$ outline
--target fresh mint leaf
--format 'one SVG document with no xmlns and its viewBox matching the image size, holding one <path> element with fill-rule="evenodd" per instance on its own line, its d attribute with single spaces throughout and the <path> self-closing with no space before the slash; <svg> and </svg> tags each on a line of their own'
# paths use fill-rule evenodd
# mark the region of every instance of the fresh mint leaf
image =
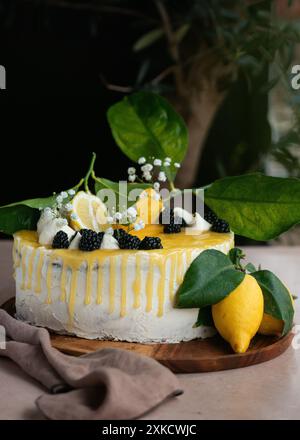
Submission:
<svg viewBox="0 0 300 440">
<path fill-rule="evenodd" d="M 273 239 L 290 228 L 294 225 L 300 222 L 300 179 L 292 178 L 283 178 L 271 177 L 257 173 L 232 177 L 228 177 L 218 180 L 208 187 L 205 192 L 205 202 L 220 218 L 224 218 L 229 223 L 231 228 L 236 234 L 256 240 L 268 240 Z"/>
<path fill-rule="evenodd" d="M 152 157 L 163 159 L 166 157 L 171 157 L 173 162 L 182 162 L 186 152 L 188 144 L 188 134 L 186 125 L 181 117 L 165 99 L 158 95 L 150 92 L 138 92 L 127 97 L 110 107 L 107 114 L 109 124 L 111 128 L 114 139 L 124 154 L 128 156 L 133 161 L 137 162 L 140 157 Z M 172 181 L 176 174 L 177 169 L 172 166 L 164 168 L 168 176 Z"/>
<path fill-rule="evenodd" d="M 176 298 L 176 306 L 180 308 L 200 308 L 217 303 L 223 299 L 229 294 L 243 281 L 245 274 L 235 268 L 229 257 L 223 253 L 214 249 L 210 249 L 202 252 L 192 263 L 185 275 L 183 282 L 179 288 Z"/>
<path fill-rule="evenodd" d="M 198 315 L 196 323 L 195 322 L 194 327 L 205 326 L 207 326 L 214 327 L 214 323 L 212 315 L 212 311 L 211 306 L 207 306 L 200 309 Z"/>
<path fill-rule="evenodd" d="M 287 334 L 291 329 L 293 325 L 294 309 L 289 291 L 288 290 L 275 274 L 267 270 L 261 270 L 250 274 L 255 278 L 262 290 L 264 298 L 264 312 L 276 318 L 284 321 L 283 335 Z"/>
</svg>

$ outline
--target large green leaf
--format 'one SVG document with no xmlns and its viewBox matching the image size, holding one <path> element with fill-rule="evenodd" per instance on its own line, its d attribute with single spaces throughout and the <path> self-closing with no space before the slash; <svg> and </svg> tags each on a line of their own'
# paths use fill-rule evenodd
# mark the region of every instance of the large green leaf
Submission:
<svg viewBox="0 0 300 440">
<path fill-rule="evenodd" d="M 54 204 L 56 196 L 49 196 L 51 197 L 25 200 L 1 207 L 0 208 L 0 231 L 7 234 L 12 234 L 19 230 L 26 229 L 35 229 L 40 214 L 39 210 L 49 206 L 50 207 Z"/>
<path fill-rule="evenodd" d="M 200 308 L 217 303 L 226 297 L 230 293 L 243 281 L 245 274 L 235 268 L 229 257 L 221 252 L 213 249 L 204 251 L 193 261 L 185 275 L 183 282 L 179 288 L 176 298 L 176 306 L 182 308 Z"/>
<path fill-rule="evenodd" d="M 283 335 L 289 332 L 293 326 L 294 310 L 290 294 L 288 290 L 275 274 L 267 270 L 261 270 L 250 274 L 256 279 L 262 290 L 264 297 L 264 312 L 276 318 L 284 321 Z"/>
<path fill-rule="evenodd" d="M 130 199 L 129 197 L 132 190 L 136 190 L 136 193 L 130 195 L 137 196 L 137 191 L 139 193 L 148 188 L 150 188 L 153 186 L 150 184 L 136 183 L 130 183 L 126 182 L 127 184 L 126 193 L 122 194 L 120 191 L 120 186 L 119 182 L 115 182 L 104 178 L 95 177 L 95 191 L 96 195 L 100 190 L 112 190 L 116 197 L 116 211 L 123 210 L 121 205 L 127 204 L 127 207 L 129 207 L 136 203 L 136 199 Z"/>
<path fill-rule="evenodd" d="M 220 217 L 228 221 L 232 230 L 237 234 L 257 240 L 269 240 L 274 238 L 291 228 L 294 225 L 300 222 L 300 180 L 295 178 L 279 178 L 266 176 L 258 173 L 239 176 L 229 177 L 215 181 L 205 192 L 205 203 Z"/>
<path fill-rule="evenodd" d="M 188 134 L 186 126 L 183 120 L 165 99 L 156 94 L 148 92 L 138 92 L 127 97 L 110 107 L 107 114 L 109 124 L 111 128 L 114 139 L 122 151 L 132 160 L 137 162 L 140 157 L 154 157 L 162 159 L 166 157 L 171 157 L 174 162 L 181 162 L 185 155 L 188 143 Z M 169 178 L 173 179 L 176 174 L 176 168 L 172 166 L 165 169 Z"/>
</svg>

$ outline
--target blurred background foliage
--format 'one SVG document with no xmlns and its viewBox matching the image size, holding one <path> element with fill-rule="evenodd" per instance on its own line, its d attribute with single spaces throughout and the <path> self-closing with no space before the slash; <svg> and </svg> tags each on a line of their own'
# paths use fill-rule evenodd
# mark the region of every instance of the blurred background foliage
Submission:
<svg viewBox="0 0 300 440">
<path fill-rule="evenodd" d="M 31 70 L 39 69 L 43 61 L 48 70 L 51 62 L 51 75 L 60 63 L 72 55 L 85 71 L 83 77 L 95 98 L 99 95 L 99 105 L 106 107 L 127 93 L 142 89 L 151 90 L 165 95 L 183 116 L 189 128 L 190 142 L 188 153 L 177 179 L 178 187 L 189 187 L 207 183 L 219 177 L 259 170 L 270 174 L 300 177 L 300 95 L 291 88 L 291 64 L 300 64 L 299 44 L 300 40 L 300 0 L 42 0 L 0 0 L 0 22 L 4 38 L 14 38 L 14 45 L 21 46 L 23 37 L 36 46 L 38 39 L 46 34 L 58 52 L 61 45 L 65 50 L 59 56 L 45 48 L 38 52 L 39 58 L 32 60 Z M 115 159 L 108 159 L 103 166 L 113 179 L 125 176 L 114 169 Z M 65 85 L 74 81 L 65 66 Z M 89 70 L 93 73 L 94 85 L 90 85 Z M 102 136 L 108 144 L 106 132 L 102 130 Z M 75 19 L 77 26 L 70 26 Z M 73 90 L 74 96 L 81 91 Z M 124 157 L 122 164 L 128 165 Z"/>
</svg>

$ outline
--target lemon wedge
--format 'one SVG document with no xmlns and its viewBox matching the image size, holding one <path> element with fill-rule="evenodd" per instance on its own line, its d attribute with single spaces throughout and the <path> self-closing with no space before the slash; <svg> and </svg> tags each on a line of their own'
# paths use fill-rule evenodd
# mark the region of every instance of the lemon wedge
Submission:
<svg viewBox="0 0 300 440">
<path fill-rule="evenodd" d="M 75 230 L 86 229 L 91 229 L 97 232 L 101 231 L 103 227 L 107 222 L 107 209 L 104 203 L 97 197 L 84 191 L 79 191 L 76 195 L 72 201 L 73 210 L 70 214 L 70 224 Z"/>
</svg>

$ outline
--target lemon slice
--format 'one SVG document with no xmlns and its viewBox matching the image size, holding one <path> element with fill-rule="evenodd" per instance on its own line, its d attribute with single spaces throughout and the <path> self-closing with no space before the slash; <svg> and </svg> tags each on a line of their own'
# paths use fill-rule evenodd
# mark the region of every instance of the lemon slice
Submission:
<svg viewBox="0 0 300 440">
<path fill-rule="evenodd" d="M 107 209 L 104 203 L 97 197 L 91 194 L 89 194 L 83 191 L 79 191 L 76 195 L 72 201 L 73 209 L 70 215 L 70 223 L 72 227 L 76 230 L 85 229 L 91 229 L 97 232 L 103 229 L 101 225 L 107 224 Z M 97 219 L 101 220 L 99 223 Z"/>
</svg>

